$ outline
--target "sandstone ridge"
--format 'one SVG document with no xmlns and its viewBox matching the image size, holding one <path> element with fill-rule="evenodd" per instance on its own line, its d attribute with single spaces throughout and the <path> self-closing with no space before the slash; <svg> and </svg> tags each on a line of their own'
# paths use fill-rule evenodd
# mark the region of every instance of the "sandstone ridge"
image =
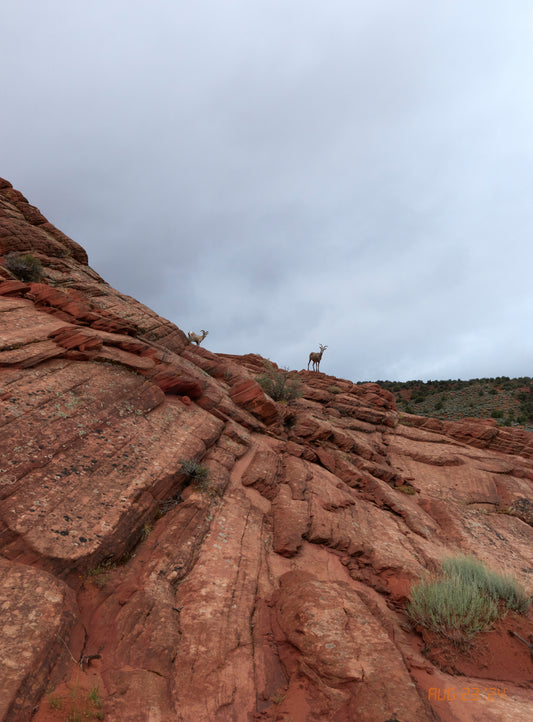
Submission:
<svg viewBox="0 0 533 722">
<path fill-rule="evenodd" d="M 530 720 L 533 701 L 533 661 L 528 647 L 509 631 L 531 640 L 533 618 L 510 614 L 466 653 L 443 647 L 411 628 L 404 608 L 410 585 L 449 554 L 472 553 L 495 569 L 512 573 L 532 594 L 533 434 L 477 420 L 449 422 L 398 413 L 392 394 L 375 384 L 357 384 L 316 372 L 299 371 L 303 396 L 286 404 L 268 398 L 254 378 L 265 369 L 262 357 L 221 355 L 189 344 L 183 330 L 107 284 L 89 265 L 85 250 L 58 230 L 9 183 L 0 179 L 0 401 L 1 405 L 0 576 L 0 718 L 11 722 L 64 720 L 75 705 L 83 716 L 109 720 L 206 722 L 236 720 L 419 722 L 426 720 Z M 10 273 L 6 257 L 13 252 L 33 254 L 44 269 L 39 281 L 23 282 Z M 192 483 L 182 465 L 184 460 L 200 462 L 208 471 L 203 483 Z"/>
</svg>

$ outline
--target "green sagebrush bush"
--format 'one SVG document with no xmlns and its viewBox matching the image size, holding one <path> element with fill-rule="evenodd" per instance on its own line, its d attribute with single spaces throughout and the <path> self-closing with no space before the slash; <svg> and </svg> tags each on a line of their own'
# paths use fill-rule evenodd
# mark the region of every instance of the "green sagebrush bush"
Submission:
<svg viewBox="0 0 533 722">
<path fill-rule="evenodd" d="M 466 584 L 475 585 L 487 595 L 496 602 L 503 602 L 507 608 L 522 614 L 526 613 L 530 604 L 530 599 L 515 578 L 510 575 L 497 573 L 484 566 L 482 562 L 473 557 L 461 555 L 443 560 L 442 567 L 445 574 L 461 578 Z"/>
<path fill-rule="evenodd" d="M 268 362 L 265 365 L 265 372 L 255 378 L 264 392 L 276 401 L 289 401 L 298 398 L 302 395 L 302 385 L 300 379 L 294 376 L 286 369 L 276 369 L 272 363 Z"/>
<path fill-rule="evenodd" d="M 25 282 L 38 281 L 43 277 L 43 267 L 39 259 L 30 254 L 21 254 L 13 252 L 6 255 L 4 260 L 5 266 L 10 272 L 20 280 Z"/>
<path fill-rule="evenodd" d="M 443 560 L 441 574 L 435 577 L 427 577 L 423 579 L 411 589 L 411 597 L 407 607 L 408 614 L 413 622 L 457 642 L 467 639 L 491 627 L 498 617 L 504 614 L 509 609 L 522 613 L 526 613 L 531 600 L 527 596 L 524 590 L 514 578 L 494 572 L 473 557 L 459 556 Z"/>
</svg>

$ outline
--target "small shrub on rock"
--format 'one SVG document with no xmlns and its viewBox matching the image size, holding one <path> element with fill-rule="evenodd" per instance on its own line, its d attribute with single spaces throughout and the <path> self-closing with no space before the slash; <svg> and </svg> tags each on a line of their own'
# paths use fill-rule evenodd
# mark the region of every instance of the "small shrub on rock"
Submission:
<svg viewBox="0 0 533 722">
<path fill-rule="evenodd" d="M 30 254 L 9 253 L 4 260 L 6 268 L 15 276 L 20 280 L 24 282 L 36 282 L 42 279 L 43 271 L 41 261 L 37 258 Z"/>
<path fill-rule="evenodd" d="M 208 484 L 208 469 L 193 459 L 181 461 L 181 470 L 182 472 L 190 483 L 202 488 L 206 488 Z"/>
<path fill-rule="evenodd" d="M 269 361 L 265 365 L 265 372 L 255 378 L 265 393 L 270 396 L 273 400 L 286 402 L 298 398 L 302 395 L 302 385 L 300 379 L 294 376 L 286 369 L 277 369 Z"/>
</svg>

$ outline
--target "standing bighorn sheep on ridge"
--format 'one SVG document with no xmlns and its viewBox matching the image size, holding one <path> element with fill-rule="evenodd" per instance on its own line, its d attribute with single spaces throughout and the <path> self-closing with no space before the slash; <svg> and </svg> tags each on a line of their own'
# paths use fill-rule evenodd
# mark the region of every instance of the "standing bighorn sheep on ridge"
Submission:
<svg viewBox="0 0 533 722">
<path fill-rule="evenodd" d="M 309 356 L 308 367 L 309 371 L 309 365 L 312 361 L 314 371 L 319 371 L 319 367 L 320 363 L 323 353 L 327 347 L 319 343 L 320 348 L 320 352 L 311 352 Z"/>
<path fill-rule="evenodd" d="M 208 334 L 208 331 L 204 330 L 201 330 L 201 335 L 199 335 L 193 332 L 188 332 L 188 337 L 189 343 L 195 342 L 198 346 Z"/>
</svg>

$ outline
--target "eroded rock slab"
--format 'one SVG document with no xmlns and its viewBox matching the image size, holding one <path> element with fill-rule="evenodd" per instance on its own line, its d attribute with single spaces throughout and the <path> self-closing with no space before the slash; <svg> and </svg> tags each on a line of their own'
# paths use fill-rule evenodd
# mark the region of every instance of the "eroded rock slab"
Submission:
<svg viewBox="0 0 533 722">
<path fill-rule="evenodd" d="M 51 680 L 57 680 L 65 670 L 66 657 L 70 655 L 70 648 L 79 650 L 79 639 L 72 645 L 71 638 L 78 616 L 75 594 L 69 587 L 51 575 L 30 567 L 5 561 L 0 558 L 0 670 L 0 718 L 8 722 L 22 722 L 31 718 L 34 709 Z"/>
<path fill-rule="evenodd" d="M 294 675 L 321 680 L 319 704 L 327 718 L 339 720 L 361 720 L 365 722 L 389 718 L 425 720 L 432 719 L 415 689 L 399 652 L 381 625 L 357 594 L 348 584 L 324 582 L 305 572 L 290 572 L 280 577 L 280 591 L 276 606 L 276 620 L 287 641 L 300 651 L 300 663 Z M 321 719 L 315 715 L 309 719 Z"/>
</svg>

